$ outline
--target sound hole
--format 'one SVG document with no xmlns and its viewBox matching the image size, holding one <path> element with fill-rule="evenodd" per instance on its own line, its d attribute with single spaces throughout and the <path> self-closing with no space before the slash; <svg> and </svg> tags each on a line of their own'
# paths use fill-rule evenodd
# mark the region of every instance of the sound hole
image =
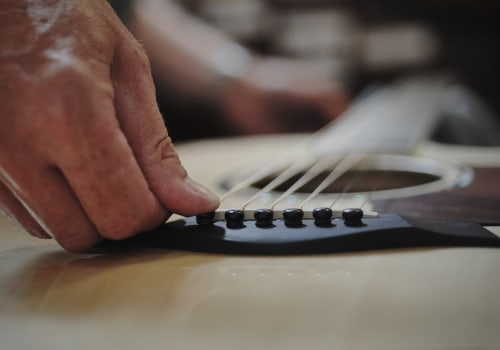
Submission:
<svg viewBox="0 0 500 350">
<path fill-rule="evenodd" d="M 353 170 L 346 173 L 325 189 L 322 193 L 351 193 L 390 190 L 422 185 L 430 183 L 439 180 L 439 176 L 431 174 L 415 172 L 391 170 L 392 171 L 382 170 Z M 330 173 L 324 172 L 314 178 L 296 191 L 299 193 L 311 193 Z M 304 175 L 299 173 L 275 188 L 276 191 L 284 192 L 297 181 L 300 177 Z M 254 183 L 253 187 L 262 189 L 277 176 L 269 176 Z"/>
</svg>

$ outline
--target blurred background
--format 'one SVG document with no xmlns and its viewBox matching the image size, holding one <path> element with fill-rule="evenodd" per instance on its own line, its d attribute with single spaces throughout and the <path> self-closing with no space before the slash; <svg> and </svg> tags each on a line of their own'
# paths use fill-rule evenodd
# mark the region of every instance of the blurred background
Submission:
<svg viewBox="0 0 500 350">
<path fill-rule="evenodd" d="M 476 133 L 492 132 L 489 143 L 499 142 L 496 121 L 500 111 L 498 87 L 500 52 L 497 35 L 500 24 L 500 2 L 492 0 L 246 0 L 136 0 L 133 13 L 128 15 L 129 26 L 145 47 L 151 59 L 155 75 L 159 102 L 174 141 L 201 138 L 256 133 L 310 131 L 317 129 L 342 112 L 351 100 L 371 84 L 391 81 L 403 75 L 443 71 L 453 76 L 463 89 L 459 102 L 467 100 L 469 124 L 487 124 Z M 190 88 L 188 73 L 197 71 L 198 61 L 182 56 L 173 65 L 165 58 L 179 50 L 174 47 L 191 42 L 193 47 L 191 51 L 200 56 L 199 61 L 218 55 L 209 68 L 219 71 L 204 80 L 216 79 L 224 83 L 216 86 L 194 79 Z M 254 56 L 258 58 L 258 69 L 252 70 L 252 79 L 247 79 L 248 70 L 242 69 Z M 151 35 L 152 26 L 157 31 L 169 32 L 166 44 Z M 246 79 L 257 87 L 250 91 L 232 82 Z M 162 20 L 159 2 L 170 4 L 162 10 L 168 15 Z M 179 23 L 173 27 L 157 25 L 161 21 Z M 476 114 L 486 114 L 483 123 L 476 120 Z M 274 77 L 283 84 L 272 90 Z M 174 14 L 183 20 L 173 21 L 167 17 Z M 204 45 L 216 37 L 217 45 Z M 267 91 L 263 94 L 254 92 L 262 88 Z M 266 109 L 256 107 L 266 103 Z M 218 57 L 227 51 L 227 57 Z M 240 123 L 239 117 L 248 119 Z M 465 140 L 470 143 L 483 141 Z M 300 103 L 294 103 L 299 95 Z M 292 66 L 299 61 L 301 66 Z M 267 98 L 271 90 L 273 97 Z M 240 91 L 232 94 L 231 89 Z"/>
</svg>

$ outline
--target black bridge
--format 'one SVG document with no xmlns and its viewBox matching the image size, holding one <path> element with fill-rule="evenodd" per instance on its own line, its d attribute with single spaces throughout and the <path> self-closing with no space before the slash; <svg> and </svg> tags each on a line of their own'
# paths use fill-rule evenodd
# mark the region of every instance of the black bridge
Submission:
<svg viewBox="0 0 500 350">
<path fill-rule="evenodd" d="M 240 220 L 239 214 L 232 213 L 228 216 L 237 215 L 236 223 L 223 220 L 209 220 L 190 217 L 167 223 L 153 230 L 122 241 L 106 241 L 96 250 L 100 251 L 118 248 L 145 247 L 235 255 L 274 255 L 319 254 L 416 247 L 446 247 L 459 246 L 482 247 L 500 247 L 500 238 L 476 223 L 435 220 L 405 217 L 393 214 L 381 214 L 377 217 L 359 218 L 359 212 L 346 214 L 355 217 L 325 219 L 323 215 L 319 219 L 288 220 L 284 218 L 274 219 L 264 218 L 259 220 Z"/>
</svg>

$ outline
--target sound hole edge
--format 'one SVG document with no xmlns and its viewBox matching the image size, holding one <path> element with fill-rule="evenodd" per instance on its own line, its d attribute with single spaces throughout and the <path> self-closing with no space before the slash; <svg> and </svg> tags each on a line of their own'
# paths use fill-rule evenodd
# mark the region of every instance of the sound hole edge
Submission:
<svg viewBox="0 0 500 350">
<path fill-rule="evenodd" d="M 445 162 L 427 158 L 399 155 L 367 155 L 365 159 L 354 168 L 348 171 L 320 193 L 326 196 L 334 194 L 352 195 L 370 193 L 378 198 L 388 198 L 436 192 L 456 187 L 467 187 L 474 177 L 474 172 L 472 168 L 465 166 L 459 166 L 452 162 Z M 300 195 L 306 195 L 312 192 L 315 188 L 330 172 L 325 171 L 293 193 Z M 257 192 L 266 186 L 271 181 L 281 172 L 277 171 L 275 173 L 252 183 L 244 192 Z M 238 176 L 228 176 L 220 182 L 221 189 L 228 190 L 244 178 L 241 171 Z M 298 173 L 269 192 L 275 194 L 283 193 L 304 173 Z M 248 170 L 247 174 L 252 173 Z"/>
</svg>

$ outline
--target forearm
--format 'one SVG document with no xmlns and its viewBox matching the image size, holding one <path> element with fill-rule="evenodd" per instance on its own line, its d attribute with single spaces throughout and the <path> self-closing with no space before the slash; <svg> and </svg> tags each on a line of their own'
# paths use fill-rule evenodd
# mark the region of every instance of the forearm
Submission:
<svg viewBox="0 0 500 350">
<path fill-rule="evenodd" d="M 131 28 L 135 35 L 144 46 L 152 62 L 156 74 L 175 88 L 190 94 L 205 94 L 221 88 L 227 81 L 237 79 L 248 73 L 252 69 L 255 58 L 251 53 L 222 33 L 196 19 L 188 14 L 174 2 L 162 0 L 135 0 L 131 18 Z"/>
</svg>

